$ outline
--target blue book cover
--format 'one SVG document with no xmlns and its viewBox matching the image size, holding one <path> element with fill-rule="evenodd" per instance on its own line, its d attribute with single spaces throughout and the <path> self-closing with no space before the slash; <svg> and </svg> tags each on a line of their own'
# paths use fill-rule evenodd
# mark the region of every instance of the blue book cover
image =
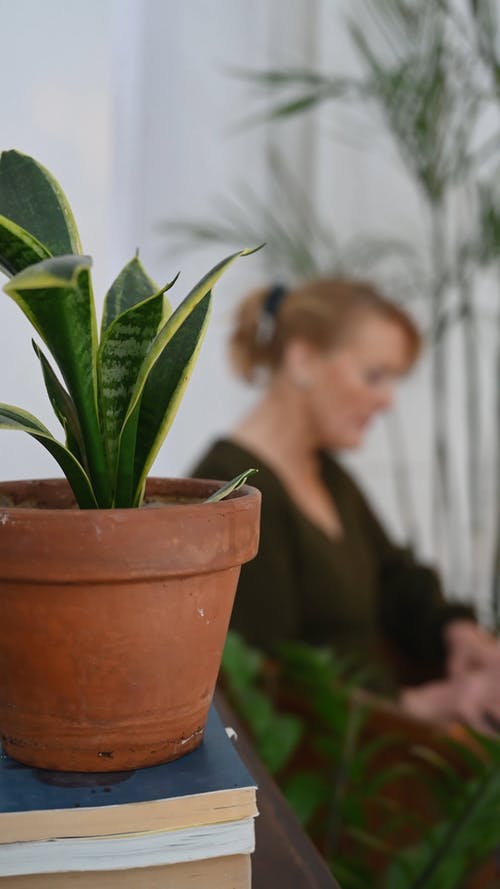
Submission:
<svg viewBox="0 0 500 889">
<path fill-rule="evenodd" d="M 96 836 L 123 833 L 161 830 L 234 820 L 255 815 L 255 783 L 242 762 L 215 709 L 212 704 L 207 723 L 203 742 L 197 749 L 172 762 L 133 771 L 104 773 L 57 772 L 33 768 L 18 763 L 2 753 L 0 757 L 0 843 L 54 838 L 60 836 Z"/>
</svg>

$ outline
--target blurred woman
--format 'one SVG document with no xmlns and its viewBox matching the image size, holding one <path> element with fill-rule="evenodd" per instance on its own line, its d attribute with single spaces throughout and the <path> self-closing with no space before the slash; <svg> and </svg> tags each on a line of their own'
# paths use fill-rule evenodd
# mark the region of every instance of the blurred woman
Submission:
<svg viewBox="0 0 500 889">
<path fill-rule="evenodd" d="M 261 544 L 257 558 L 243 567 L 231 624 L 249 642 L 273 655 L 281 642 L 298 641 L 334 648 L 368 669 L 372 687 L 397 694 L 403 707 L 423 717 L 465 720 L 482 729 L 500 720 L 500 700 L 494 688 L 499 658 L 496 641 L 476 624 L 470 607 L 445 601 L 437 574 L 390 540 L 356 483 L 335 458 L 335 453 L 359 447 L 374 416 L 392 406 L 395 382 L 412 367 L 420 351 L 421 337 L 411 317 L 365 282 L 336 279 L 314 280 L 292 289 L 276 286 L 251 293 L 240 306 L 230 344 L 233 366 L 245 380 L 264 382 L 262 395 L 248 415 L 223 439 L 217 441 L 196 467 L 194 475 L 226 480 L 252 466 L 260 470 L 251 482 L 262 490 Z"/>
</svg>

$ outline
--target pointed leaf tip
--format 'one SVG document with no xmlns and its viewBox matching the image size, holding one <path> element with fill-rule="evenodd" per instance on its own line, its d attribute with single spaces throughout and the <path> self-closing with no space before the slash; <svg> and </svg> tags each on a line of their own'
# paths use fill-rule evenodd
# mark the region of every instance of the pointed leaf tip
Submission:
<svg viewBox="0 0 500 889">
<path fill-rule="evenodd" d="M 259 245 L 255 247 L 243 249 L 240 253 L 241 256 L 246 256 L 251 255 L 259 251 L 264 247 L 266 246 L 266 242 L 264 242 Z"/>
<path fill-rule="evenodd" d="M 171 281 L 165 284 L 165 285 L 160 292 L 163 293 L 172 288 L 175 284 L 179 278 L 181 273 L 179 270 L 177 273 Z"/>
<path fill-rule="evenodd" d="M 250 468 L 222 486 L 206 499 L 204 502 L 219 502 L 243 486 L 249 477 L 259 472 L 257 468 Z"/>
</svg>

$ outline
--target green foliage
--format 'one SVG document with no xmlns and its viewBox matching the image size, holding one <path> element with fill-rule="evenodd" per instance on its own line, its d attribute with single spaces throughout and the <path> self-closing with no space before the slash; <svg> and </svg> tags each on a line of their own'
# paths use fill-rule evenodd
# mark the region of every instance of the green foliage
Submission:
<svg viewBox="0 0 500 889">
<path fill-rule="evenodd" d="M 324 780 L 323 776 L 312 770 L 305 770 L 291 775 L 284 783 L 283 788 L 284 794 L 292 808 L 302 824 L 306 825 L 311 822 L 315 814 L 328 800 L 329 789 Z"/>
<path fill-rule="evenodd" d="M 222 662 L 222 671 L 227 681 L 230 694 L 237 702 L 240 713 L 251 728 L 259 754 L 271 773 L 275 774 L 286 765 L 297 748 L 304 731 L 304 725 L 301 719 L 291 714 L 278 713 L 270 697 L 258 686 L 264 666 L 264 658 L 258 651 L 247 646 L 236 633 L 228 632 Z"/>
<path fill-rule="evenodd" d="M 59 371 L 61 380 L 40 347 L 34 344 L 50 402 L 66 436 L 62 445 L 36 417 L 12 405 L 0 404 L 0 428 L 27 432 L 52 454 L 66 475 L 81 508 L 140 506 L 147 475 L 171 425 L 198 354 L 210 314 L 213 285 L 236 258 L 254 252 L 242 249 L 217 264 L 191 291 L 173 311 L 164 295 L 177 279 L 159 289 L 135 256 L 122 270 L 105 297 L 100 342 L 90 274 L 91 258 L 82 255 L 77 228 L 66 197 L 52 175 L 35 160 L 14 150 L 0 153 L 0 268 L 10 279 L 3 289 L 22 310 L 49 351 Z M 249 472 L 228 484 L 214 499 L 221 499 L 243 484 Z"/>
<path fill-rule="evenodd" d="M 500 744 L 485 737 L 475 735 L 477 753 L 459 745 L 449 745 L 460 759 L 467 763 L 470 778 L 464 782 L 447 762 L 437 763 L 438 769 L 446 771 L 448 792 L 441 802 L 443 817 L 427 830 L 419 842 L 403 850 L 388 870 L 386 889 L 399 889 L 400 885 L 413 889 L 453 889 L 464 884 L 464 878 L 468 876 L 498 848 L 498 821 L 500 813 Z"/>
<path fill-rule="evenodd" d="M 289 802 L 321 850 L 344 889 L 456 889 L 468 886 L 467 880 L 498 846 L 498 827 L 500 811 L 500 742 L 474 734 L 469 745 L 450 741 L 444 752 L 411 744 L 411 758 L 402 759 L 401 736 L 366 732 L 373 700 L 359 692 L 360 674 L 356 674 L 351 663 L 337 658 L 330 652 L 299 644 L 281 646 L 279 663 L 272 663 L 258 650 L 249 646 L 234 632 L 228 634 L 222 666 L 222 676 L 230 697 L 252 735 L 257 750 L 275 776 Z M 401 779 L 410 781 L 409 787 L 426 786 L 434 815 L 429 819 L 429 810 L 418 811 L 418 795 L 413 812 L 391 791 Z"/>
</svg>

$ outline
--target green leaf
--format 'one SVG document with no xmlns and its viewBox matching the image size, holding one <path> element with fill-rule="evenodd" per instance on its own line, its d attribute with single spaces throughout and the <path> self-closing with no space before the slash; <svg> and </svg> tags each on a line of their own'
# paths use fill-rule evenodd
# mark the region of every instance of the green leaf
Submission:
<svg viewBox="0 0 500 889">
<path fill-rule="evenodd" d="M 148 276 L 138 258 L 134 258 L 126 264 L 111 286 L 105 297 L 103 310 L 101 332 L 101 337 L 111 323 L 122 313 L 151 296 L 160 292 L 157 284 Z M 164 310 L 164 316 L 168 317 L 172 312 L 167 300 L 165 301 Z M 163 292 L 171 287 L 177 279 L 178 274 L 175 279 L 165 287 Z"/>
<path fill-rule="evenodd" d="M 30 267 L 17 275 L 5 285 L 4 290 L 19 306 L 47 345 L 55 359 L 78 408 L 93 390 L 95 341 L 93 310 L 89 280 L 90 258 L 69 256 L 45 260 Z"/>
<path fill-rule="evenodd" d="M 128 418 L 124 426 L 124 433 L 121 438 L 115 500 L 116 505 L 139 505 L 142 496 L 145 479 L 172 422 L 195 363 L 208 322 L 211 300 L 210 291 L 186 319 L 170 340 L 151 369 L 144 386 L 141 400 L 137 402 L 135 410 Z"/>
<path fill-rule="evenodd" d="M 232 698 L 253 735 L 259 754 L 270 771 L 274 773 L 283 768 L 295 752 L 304 733 L 304 725 L 301 719 L 290 713 L 282 713 L 277 711 L 268 693 L 257 686 L 265 678 L 265 659 L 263 654 L 255 648 L 249 645 L 235 631 L 228 631 L 222 661 L 222 671 Z"/>
<path fill-rule="evenodd" d="M 254 468 L 250 468 L 222 486 L 203 502 L 219 502 L 244 485 L 249 477 L 257 473 L 259 471 Z"/>
<path fill-rule="evenodd" d="M 305 825 L 309 822 L 320 806 L 327 802 L 330 791 L 329 786 L 323 775 L 317 772 L 307 771 L 291 775 L 285 782 L 283 790 L 285 796 L 301 823 Z"/>
<path fill-rule="evenodd" d="M 83 438 L 78 417 L 74 403 L 69 394 L 59 380 L 46 357 L 38 345 L 32 340 L 33 348 L 41 364 L 45 385 L 53 409 L 66 434 L 66 446 L 82 465 L 85 465 L 85 454 Z"/>
<path fill-rule="evenodd" d="M 90 257 L 65 256 L 46 260 L 28 268 L 14 277 L 4 287 L 6 293 L 13 298 L 31 322 L 55 358 L 78 414 L 92 483 L 100 506 L 106 507 L 111 505 L 111 494 L 97 410 L 96 329 L 95 313 L 90 278 Z"/>
<path fill-rule="evenodd" d="M 302 720 L 293 714 L 275 712 L 273 707 L 273 713 L 266 730 L 261 736 L 257 738 L 259 754 L 271 773 L 275 774 L 285 767 L 294 755 L 304 735 L 304 726 Z"/>
<path fill-rule="evenodd" d="M 9 276 L 14 275 L 33 264 L 50 257 L 49 251 L 35 238 L 14 222 L 4 216 L 0 215 L 0 270 Z"/>
<path fill-rule="evenodd" d="M 55 179 L 43 166 L 32 158 L 17 151 L 11 150 L 0 153 L 0 214 L 14 221 L 19 226 L 37 239 L 53 256 L 82 252 L 79 235 L 71 209 L 64 193 Z"/>
<path fill-rule="evenodd" d="M 222 671 L 232 690 L 244 697 L 248 687 L 257 682 L 263 671 L 264 657 L 259 650 L 247 644 L 239 634 L 233 630 L 229 630 L 226 637 L 222 660 Z"/>
<path fill-rule="evenodd" d="M 171 308 L 164 295 L 176 282 L 178 275 L 160 290 L 144 271 L 136 257 L 126 265 L 106 295 L 105 314 L 108 323 L 103 323 L 103 336 L 98 354 L 98 367 L 100 410 L 110 477 L 115 478 L 119 437 L 139 370 L 157 333 L 161 322 L 171 314 Z M 131 475 L 134 466 L 131 462 Z M 141 300 L 141 294 L 147 295 Z"/>
<path fill-rule="evenodd" d="M 97 508 L 97 503 L 90 480 L 82 466 L 69 450 L 54 438 L 48 429 L 35 417 L 27 412 L 13 406 L 0 403 L 0 429 L 6 429 L 26 432 L 43 445 L 55 458 L 69 482 L 80 508 Z"/>
<path fill-rule="evenodd" d="M 177 308 L 159 332 L 140 370 L 120 436 L 116 490 L 116 505 L 139 505 L 145 478 L 173 420 L 200 347 L 210 305 L 210 292 L 215 283 L 236 258 L 252 254 L 255 249 L 236 252 L 220 262 L 204 276 Z M 190 319 L 206 296 L 204 307 Z M 168 394 L 158 387 L 167 382 Z M 157 409 L 161 393 L 162 411 Z M 168 346 L 172 354 L 163 355 Z M 174 376 L 167 381 L 166 372 Z M 179 338 L 174 344 L 173 339 L 179 332 Z"/>
<path fill-rule="evenodd" d="M 98 351 L 98 364 L 100 411 L 108 464 L 113 478 L 114 476 L 120 434 L 137 378 L 138 373 L 156 335 L 163 315 L 164 290 L 161 290 L 115 317 L 106 329 Z"/>
<path fill-rule="evenodd" d="M 129 412 L 131 414 L 140 398 L 146 381 L 152 367 L 175 334 L 200 302 L 211 290 L 223 273 L 238 257 L 250 255 L 259 250 L 261 246 L 236 252 L 220 262 L 209 272 L 201 280 L 181 303 L 165 324 L 153 344 L 151 351 L 143 365 L 135 390 L 133 402 L 130 407 Z"/>
<path fill-rule="evenodd" d="M 259 755 L 271 774 L 275 774 L 286 765 L 295 752 L 304 732 L 304 727 L 300 718 L 292 714 L 278 712 L 268 694 L 256 687 L 248 686 L 245 690 L 244 696 L 240 698 L 239 703 L 243 717 L 249 726 L 254 737 Z"/>
</svg>

